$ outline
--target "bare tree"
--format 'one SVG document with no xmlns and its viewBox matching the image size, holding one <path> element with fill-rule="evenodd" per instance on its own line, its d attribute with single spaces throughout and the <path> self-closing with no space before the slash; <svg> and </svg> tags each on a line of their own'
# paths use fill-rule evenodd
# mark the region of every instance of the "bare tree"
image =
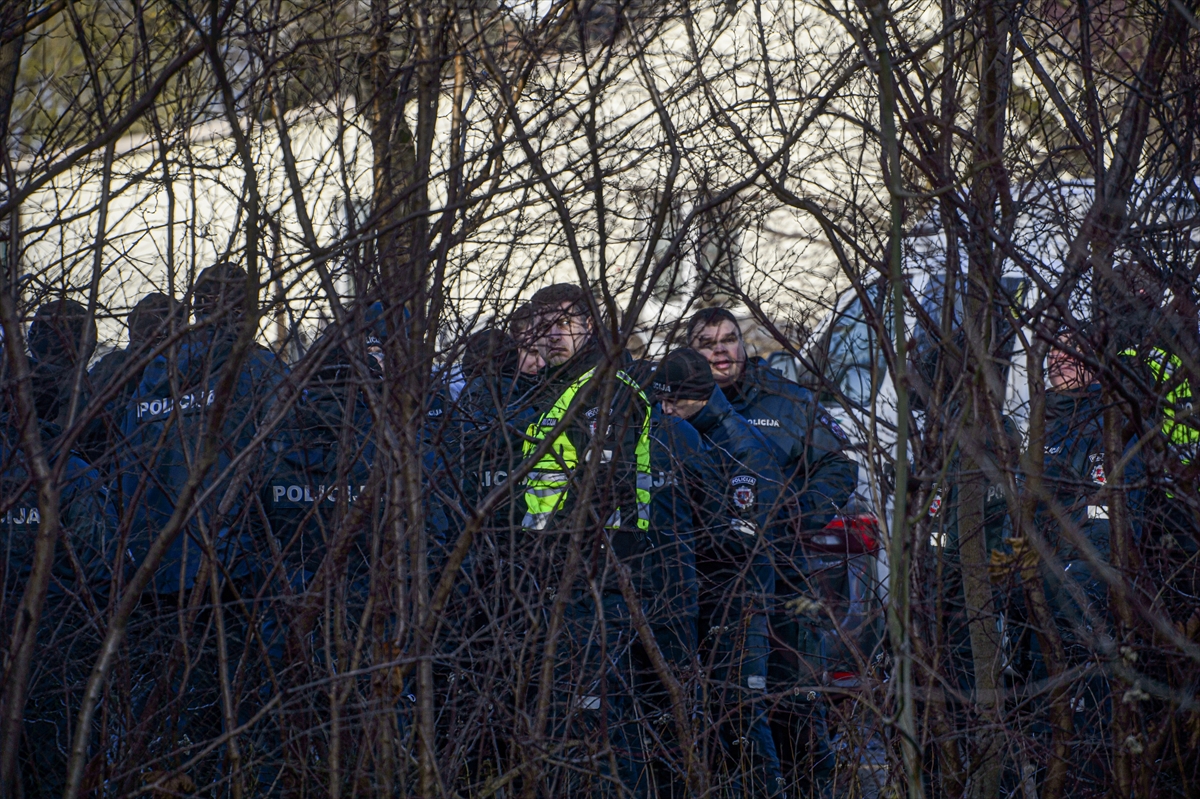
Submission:
<svg viewBox="0 0 1200 799">
<path fill-rule="evenodd" d="M 775 725 L 787 792 L 968 796 L 1190 795 L 1197 774 L 1197 520 L 1192 387 L 1197 385 L 1196 5 L 1188 0 L 1157 6 L 942 1 L 928 4 L 562 2 L 91 2 L 8 3 L 0 14 L 4 362 L 0 486 L 5 534 L 0 791 L 6 795 L 175 794 L 734 795 L 754 771 L 723 731 L 764 708 Z M 524 524 L 526 478 L 554 449 L 534 427 L 554 398 L 514 366 L 539 329 L 521 308 L 538 287 L 566 281 L 591 288 L 598 392 L 611 403 L 678 344 L 695 309 L 734 307 L 751 345 L 805 385 L 850 440 L 860 486 L 830 524 L 780 529 L 800 549 L 805 592 L 772 605 L 772 621 L 805 631 L 791 645 L 777 629 L 762 698 L 730 700 L 714 632 L 681 656 L 662 635 L 678 599 L 653 575 L 687 559 L 645 543 L 626 551 L 584 510 L 618 491 L 616 472 L 584 459 L 574 489 L 588 499 L 548 534 Z M 1065 357 L 1098 386 L 1084 473 L 1063 477 L 1059 378 Z M 586 408 L 549 419 L 557 436 Z"/>
</svg>

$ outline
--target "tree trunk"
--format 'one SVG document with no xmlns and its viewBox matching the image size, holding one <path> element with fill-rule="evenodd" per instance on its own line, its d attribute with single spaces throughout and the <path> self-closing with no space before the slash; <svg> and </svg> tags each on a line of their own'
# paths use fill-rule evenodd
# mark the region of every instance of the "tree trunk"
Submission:
<svg viewBox="0 0 1200 799">
<path fill-rule="evenodd" d="M 977 706 L 984 732 L 976 737 L 976 754 L 971 763 L 968 794 L 973 799 L 991 799 L 998 794 L 1004 746 L 999 723 L 1003 711 L 1000 651 L 992 589 L 988 573 L 989 553 L 985 536 L 983 511 L 987 484 L 983 472 L 987 451 L 999 438 L 988 431 L 997 419 L 1004 388 L 993 356 L 996 299 L 999 295 L 1000 257 L 991 239 L 1011 227 L 1007 177 L 1002 164 L 1008 95 L 1011 78 L 1011 52 L 1009 38 L 1012 11 L 1004 0 L 991 0 L 980 7 L 978 18 L 980 49 L 979 99 L 975 128 L 974 157 L 978 172 L 972 187 L 969 207 L 968 268 L 964 325 L 971 378 L 965 388 L 962 460 L 959 487 L 959 537 L 964 596 L 969 627 Z"/>
</svg>

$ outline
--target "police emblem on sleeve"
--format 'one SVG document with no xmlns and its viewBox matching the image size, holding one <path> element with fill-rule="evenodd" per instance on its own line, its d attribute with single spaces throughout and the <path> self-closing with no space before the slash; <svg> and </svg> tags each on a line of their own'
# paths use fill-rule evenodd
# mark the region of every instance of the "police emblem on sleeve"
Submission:
<svg viewBox="0 0 1200 799">
<path fill-rule="evenodd" d="M 733 500 L 736 507 L 742 510 L 751 508 L 755 502 L 755 487 L 757 480 L 754 476 L 741 475 L 734 477 L 730 482 L 733 487 Z"/>
<path fill-rule="evenodd" d="M 833 432 L 838 439 L 843 441 L 847 440 L 847 436 L 843 429 L 838 422 L 834 420 L 832 416 L 823 412 L 821 414 L 821 419 L 826 426 Z"/>
</svg>

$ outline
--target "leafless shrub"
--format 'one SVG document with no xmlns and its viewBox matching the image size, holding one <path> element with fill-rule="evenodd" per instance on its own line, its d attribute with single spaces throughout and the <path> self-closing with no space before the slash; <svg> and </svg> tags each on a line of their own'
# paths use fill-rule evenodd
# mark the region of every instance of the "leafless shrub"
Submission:
<svg viewBox="0 0 1200 799">
<path fill-rule="evenodd" d="M 0 7 L 0 100 L 3 374 L 4 653 L 0 726 L 0 791 L 8 795 L 435 795 L 734 794 L 748 788 L 747 741 L 720 741 L 754 712 L 770 712 L 788 795 L 1191 796 L 1199 779 L 1197 481 L 1190 386 L 1200 385 L 1197 303 L 1197 29 L 1195 0 L 1156 5 L 981 2 L 915 4 L 734 3 L 70 2 L 17 1 Z M 673 653 L 661 632 L 675 599 L 647 575 L 674 554 L 616 551 L 601 522 L 580 513 L 547 535 L 523 527 L 523 481 L 549 446 L 528 434 L 546 398 L 493 379 L 512 354 L 479 330 L 525 334 L 522 304 L 540 287 L 565 280 L 592 288 L 607 391 L 619 366 L 647 379 L 650 361 L 684 341 L 686 318 L 712 304 L 735 307 L 751 346 L 808 387 L 849 435 L 861 478 L 832 550 L 801 530 L 803 590 L 773 606 L 772 672 L 758 701 L 730 694 L 713 633 Z M 1095 378 L 1089 416 L 1069 425 L 1047 380 L 1047 354 Z M 586 491 L 616 491 L 598 470 Z"/>
</svg>

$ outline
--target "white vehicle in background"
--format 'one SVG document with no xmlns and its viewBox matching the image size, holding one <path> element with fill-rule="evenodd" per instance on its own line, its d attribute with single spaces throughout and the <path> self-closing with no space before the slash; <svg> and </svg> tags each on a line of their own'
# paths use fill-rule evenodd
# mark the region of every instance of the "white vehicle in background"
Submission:
<svg viewBox="0 0 1200 799">
<path fill-rule="evenodd" d="M 859 482 L 855 501 L 887 518 L 894 473 L 890 463 L 896 440 L 896 390 L 878 341 L 879 319 L 886 319 L 886 329 L 891 331 L 891 294 L 887 281 L 878 281 L 864 287 L 861 293 L 851 289 L 839 296 L 833 310 L 818 327 L 798 360 L 787 352 L 776 352 L 768 360 L 769 365 L 793 380 L 809 388 L 850 439 L 849 450 L 859 467 Z M 1004 411 L 1023 429 L 1029 403 L 1024 354 L 1010 334 L 1001 353 L 1006 388 Z M 945 272 L 912 272 L 907 274 L 912 295 L 921 298 L 922 310 L 935 320 L 941 317 Z M 1002 291 L 1013 302 L 1022 303 L 1028 294 L 1029 281 L 1019 276 L 1001 278 Z M 933 344 L 919 327 L 916 311 L 909 310 L 904 323 L 918 351 Z M 886 459 L 870 458 L 871 453 L 890 453 Z M 918 425 L 923 414 L 917 410 Z M 961 320 L 961 306 L 955 311 Z"/>
</svg>

